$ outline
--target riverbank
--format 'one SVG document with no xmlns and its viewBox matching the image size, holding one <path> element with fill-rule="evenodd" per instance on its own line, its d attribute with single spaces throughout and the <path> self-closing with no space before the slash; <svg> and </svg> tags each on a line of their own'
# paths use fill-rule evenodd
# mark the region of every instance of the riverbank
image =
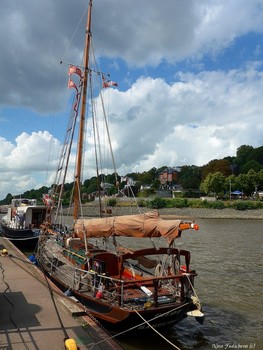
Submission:
<svg viewBox="0 0 263 350">
<path fill-rule="evenodd" d="M 175 215 L 181 217 L 189 217 L 195 219 L 195 218 L 208 219 L 245 219 L 249 220 L 254 219 L 263 219 L 263 209 L 249 210 L 244 210 L 244 211 L 227 208 L 223 209 L 216 209 L 194 208 L 174 208 L 172 209 L 163 209 L 159 210 L 160 215 L 164 216 L 171 215 Z"/>
<path fill-rule="evenodd" d="M 162 217 L 176 217 L 184 219 L 236 219 L 245 219 L 249 220 L 256 219 L 263 219 L 263 209 L 241 210 L 237 210 L 229 208 L 221 209 L 194 208 L 193 208 L 161 208 L 157 210 Z M 152 210 L 148 208 L 141 208 L 125 206 L 118 206 L 110 208 L 112 212 L 111 216 L 139 214 L 138 213 L 139 208 L 141 212 L 146 212 Z M 84 207 L 83 214 L 84 218 L 86 216 L 93 217 L 98 216 L 98 206 L 93 202 Z"/>
<path fill-rule="evenodd" d="M 163 217 L 176 217 L 184 219 L 186 218 L 191 219 L 236 219 L 259 220 L 263 219 L 263 209 L 238 210 L 230 208 L 219 209 L 201 208 L 190 208 L 187 207 L 183 208 L 162 208 L 158 209 L 159 214 Z M 152 209 L 144 207 L 140 208 L 133 206 L 117 206 L 108 208 L 112 211 L 112 216 L 127 215 L 138 214 L 140 209 L 141 212 L 146 212 L 152 210 Z M 83 208 L 83 217 L 98 217 L 99 213 L 98 202 L 92 202 L 87 204 Z"/>
</svg>

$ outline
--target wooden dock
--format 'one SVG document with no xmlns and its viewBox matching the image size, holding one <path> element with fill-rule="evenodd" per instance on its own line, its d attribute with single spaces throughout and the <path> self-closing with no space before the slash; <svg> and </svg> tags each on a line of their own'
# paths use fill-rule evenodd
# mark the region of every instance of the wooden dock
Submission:
<svg viewBox="0 0 263 350">
<path fill-rule="evenodd" d="M 11 350 L 40 350 L 45 349 L 56 350 L 65 349 L 65 338 L 74 339 L 79 350 L 90 349 L 97 350 L 108 349 L 121 350 L 122 348 L 108 333 L 93 320 L 83 313 L 82 309 L 77 307 L 76 303 L 63 295 L 51 282 L 47 280 L 40 270 L 34 265 L 11 243 L 6 239 L 0 236 L 0 345 L 0 349 Z M 6 249 L 9 254 L 4 254 Z"/>
</svg>

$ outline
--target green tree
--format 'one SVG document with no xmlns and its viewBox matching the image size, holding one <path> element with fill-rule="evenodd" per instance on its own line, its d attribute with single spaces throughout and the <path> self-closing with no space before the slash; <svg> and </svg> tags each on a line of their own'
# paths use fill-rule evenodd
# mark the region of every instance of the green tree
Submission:
<svg viewBox="0 0 263 350">
<path fill-rule="evenodd" d="M 142 184 L 151 184 L 153 182 L 154 178 L 153 178 L 151 173 L 149 172 L 144 172 L 140 174 L 139 173 L 137 180 L 138 178 L 138 181 Z"/>
<path fill-rule="evenodd" d="M 129 173 L 125 176 L 128 178 L 131 178 L 135 181 L 139 181 L 139 175 L 141 174 L 137 173 Z"/>
<path fill-rule="evenodd" d="M 247 174 L 245 173 L 247 173 L 251 170 L 253 170 L 257 172 L 261 170 L 262 168 L 262 166 L 255 160 L 250 160 L 244 164 L 241 168 L 241 173 Z"/>
<path fill-rule="evenodd" d="M 201 183 L 200 190 L 205 193 L 208 194 L 212 192 L 216 194 L 214 195 L 217 195 L 225 190 L 226 186 L 225 176 L 220 172 L 215 172 L 217 173 L 209 173 L 203 182 Z"/>
<path fill-rule="evenodd" d="M 155 179 L 154 181 L 153 179 L 152 186 L 153 189 L 158 189 L 160 186 L 160 180 L 159 179 Z"/>
<path fill-rule="evenodd" d="M 226 189 L 226 190 L 229 194 L 229 198 L 231 198 L 230 193 L 234 191 L 239 189 L 239 184 L 237 180 L 237 177 L 235 175 L 231 175 L 225 179 Z"/>
<path fill-rule="evenodd" d="M 12 200 L 12 198 L 13 198 L 11 193 L 8 193 L 5 199 L 5 203 L 8 205 L 10 205 Z"/>
<path fill-rule="evenodd" d="M 231 165 L 228 159 L 223 159 L 217 160 L 219 159 L 215 159 L 211 161 L 208 164 L 203 167 L 202 172 L 202 179 L 205 179 L 208 174 L 211 173 L 221 172 L 224 176 L 227 176 L 231 175 L 232 171 L 231 170 Z"/>
<path fill-rule="evenodd" d="M 237 182 L 238 190 L 242 191 L 244 194 L 249 195 L 253 192 L 253 187 L 250 181 L 249 180 L 249 175 L 247 174 L 240 174 L 237 178 Z"/>
<path fill-rule="evenodd" d="M 83 187 L 83 192 L 87 194 L 90 194 L 94 192 L 98 191 L 98 181 L 97 177 L 92 177 L 91 179 L 87 180 L 84 181 L 83 185 L 84 189 Z"/>
<path fill-rule="evenodd" d="M 111 174 L 106 174 L 108 175 L 101 174 L 100 177 L 100 181 L 109 183 L 115 185 L 116 185 L 116 178 L 118 182 L 119 181 L 119 177 L 117 173 L 113 173 Z"/>
<path fill-rule="evenodd" d="M 154 167 L 150 169 L 148 173 L 150 174 L 152 181 L 152 182 L 157 179 L 159 178 L 159 173 L 157 169 L 157 168 Z"/>
<path fill-rule="evenodd" d="M 247 161 L 253 160 L 257 162 L 261 165 L 263 165 L 263 146 L 257 148 L 255 148 L 249 153 L 247 157 Z"/>
<path fill-rule="evenodd" d="M 236 161 L 237 165 L 241 168 L 248 160 L 252 160 L 249 158 L 252 153 L 254 148 L 252 146 L 246 145 L 242 145 L 237 149 L 236 156 Z"/>
<path fill-rule="evenodd" d="M 179 176 L 178 182 L 182 185 L 183 188 L 188 190 L 191 189 L 197 189 L 200 187 L 201 181 L 201 172 L 200 167 L 198 167 L 194 165 L 190 166 L 182 166 L 180 171 Z"/>
<path fill-rule="evenodd" d="M 250 169 L 247 174 L 247 178 L 250 191 L 249 195 L 250 194 L 258 189 L 260 180 L 259 173 L 260 172 L 257 172 L 252 169 Z"/>
<path fill-rule="evenodd" d="M 263 169 L 261 170 L 257 173 L 258 179 L 257 177 L 258 181 L 258 190 L 263 190 Z"/>
</svg>

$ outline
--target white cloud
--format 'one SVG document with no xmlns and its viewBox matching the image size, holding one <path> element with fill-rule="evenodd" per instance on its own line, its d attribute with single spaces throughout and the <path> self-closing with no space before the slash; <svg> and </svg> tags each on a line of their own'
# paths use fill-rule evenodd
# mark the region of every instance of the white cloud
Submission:
<svg viewBox="0 0 263 350">
<path fill-rule="evenodd" d="M 249 1 L 241 0 L 230 0 L 226 2 L 212 0 L 195 1 L 165 0 L 165 6 L 160 6 L 159 0 L 143 0 L 134 6 L 134 1 L 105 0 L 101 2 L 97 2 L 93 5 L 95 18 L 93 33 L 97 54 L 114 58 L 120 58 L 133 67 L 155 65 L 165 61 L 174 64 L 184 59 L 202 58 L 205 54 L 218 53 L 232 43 L 234 39 L 243 34 L 253 31 L 262 33 L 263 29 L 262 12 L 262 0 Z M 17 0 L 5 4 L 2 8 L 0 15 L 0 43 L 5 52 L 0 57 L 0 63 L 2 68 L 0 84 L 1 92 L 0 103 L 4 105 L 9 104 L 20 106 L 27 106 L 43 113 L 48 111 L 62 108 L 65 100 L 65 82 L 58 73 L 60 60 L 77 64 L 80 63 L 82 49 L 84 41 L 83 34 L 79 35 L 78 24 L 86 6 L 86 1 L 77 3 L 67 0 L 59 0 L 55 1 L 47 0 L 43 3 L 24 0 L 23 4 Z M 259 52 L 260 46 L 254 49 Z M 83 15 L 82 28 L 85 21 Z M 61 69 L 66 69 L 62 64 Z"/>
<path fill-rule="evenodd" d="M 243 35 L 263 32 L 263 0 L 231 0 L 223 2 L 219 0 L 165 0 L 165 5 L 158 0 L 142 0 L 134 5 L 134 0 L 106 0 L 94 2 L 94 26 L 93 33 L 95 48 L 101 59 L 111 58 L 106 69 L 111 68 L 120 79 L 119 90 L 110 90 L 110 118 L 113 125 L 114 145 L 117 164 L 122 167 L 122 171 L 140 171 L 165 165 L 204 164 L 212 159 L 235 154 L 237 148 L 244 143 L 257 147 L 262 145 L 263 128 L 262 117 L 263 108 L 261 95 L 263 90 L 262 61 L 262 42 L 257 42 L 251 49 L 250 61 L 244 60 L 234 69 L 207 69 L 204 58 L 208 56 L 218 60 Z M 0 64 L 2 68 L 0 84 L 0 108 L 25 107 L 38 113 L 39 125 L 29 131 L 24 117 L 24 132 L 17 131 L 16 136 L 9 136 L 6 126 L 9 120 L 0 116 L 0 199 L 10 192 L 14 194 L 52 182 L 53 174 L 46 175 L 48 157 L 52 162 L 49 170 L 54 171 L 60 143 L 47 128 L 43 121 L 48 113 L 55 114 L 64 110 L 66 102 L 66 79 L 59 74 L 67 68 L 59 63 L 61 59 L 67 63 L 79 63 L 84 38 L 72 35 L 87 5 L 86 1 L 73 2 L 68 0 L 24 1 L 6 1 L 0 12 L 0 41 L 1 47 Z M 244 52 L 249 49 L 245 47 L 240 49 L 240 60 Z M 183 61 L 183 69 L 179 73 L 177 67 Z M 71 161 L 71 176 L 74 172 L 73 160 Z M 123 65 L 131 70 L 123 72 Z M 17 125 L 12 125 L 13 134 Z M 130 87 L 125 90 L 127 81 Z M 51 142 L 53 151 L 49 152 Z M 140 75 L 144 69 L 145 76 Z M 137 67 L 140 73 L 136 74 Z"/>
<path fill-rule="evenodd" d="M 213 159 L 218 159 L 228 156 L 234 156 L 238 147 L 243 144 L 250 144 L 256 147 L 261 146 L 263 137 L 262 106 L 261 92 L 263 87 L 263 74 L 250 68 L 245 71 L 215 72 L 203 72 L 196 75 L 192 73 L 180 74 L 181 80 L 170 85 L 161 79 L 141 78 L 134 83 L 130 89 L 125 92 L 114 90 L 108 90 L 110 95 L 110 114 L 112 134 L 117 167 L 121 166 L 126 171 L 142 171 L 165 165 L 175 166 L 195 164 L 201 166 Z M 2 188 L 2 193 L 14 192 L 13 188 L 27 188 L 31 184 L 32 188 L 44 184 L 44 175 L 47 169 L 50 140 L 57 151 L 51 153 L 53 164 L 58 153 L 59 145 L 48 132 L 35 132 L 30 135 L 23 133 L 17 137 L 15 146 L 3 138 L 0 140 L 1 146 L 2 163 L 8 176 L 9 185 Z M 73 162 L 70 174 L 74 173 Z M 93 176 L 96 172 L 92 172 L 88 175 Z M 92 152 L 88 147 L 90 157 Z"/>
<path fill-rule="evenodd" d="M 203 165 L 212 159 L 235 155 L 236 149 L 243 144 L 250 144 L 256 147 L 261 145 L 263 137 L 263 132 L 261 92 L 263 88 L 263 74 L 250 67 L 246 71 L 214 72 L 203 72 L 196 75 L 192 73 L 180 74 L 181 81 L 169 85 L 161 79 L 141 78 L 127 91 L 110 90 L 110 115 L 117 166 L 126 166 L 127 172 L 131 171 L 148 170 L 154 166 L 159 167 L 165 165 L 175 166 L 189 164 Z M 40 176 L 41 180 L 39 184 L 43 184 L 44 175 L 47 169 L 48 157 L 52 156 L 53 164 L 58 154 L 59 144 L 48 132 L 35 132 L 30 135 L 23 133 L 17 137 L 15 146 L 3 138 L 0 140 L 1 146 L 2 163 L 6 170 L 10 184 L 8 192 L 13 192 L 12 186 L 20 182 L 18 174 L 23 177 L 22 184 L 37 186 L 37 182 L 33 182 L 32 174 Z M 48 155 L 51 140 L 56 151 Z"/>
<path fill-rule="evenodd" d="M 24 132 L 16 138 L 16 143 L 12 144 L 3 138 L 0 139 L 1 159 L 0 186 L 0 198 L 4 198 L 8 193 L 17 194 L 33 188 L 37 188 L 47 184 L 46 182 L 49 175 L 49 171 L 52 172 L 52 177 L 54 181 L 54 174 L 57 164 L 57 157 L 59 150 L 59 142 L 55 139 L 47 132 L 34 132 L 30 135 Z M 53 182 L 49 179 L 48 186 Z"/>
<path fill-rule="evenodd" d="M 263 124 L 261 120 L 262 110 L 261 93 L 263 86 L 263 74 L 254 70 L 247 71 L 213 72 L 205 72 L 195 75 L 191 73 L 181 75 L 182 81 L 170 85 L 159 79 L 139 79 L 126 93 L 114 91 L 113 95 L 112 116 L 116 124 L 115 128 L 119 130 L 118 138 L 121 146 L 119 151 L 129 167 L 140 164 L 146 170 L 153 166 L 160 166 L 165 164 L 165 159 L 169 159 L 169 165 L 195 164 L 202 165 L 214 158 L 235 155 L 235 151 L 240 145 L 248 143 L 256 147 L 260 146 L 262 142 L 262 130 Z"/>
</svg>

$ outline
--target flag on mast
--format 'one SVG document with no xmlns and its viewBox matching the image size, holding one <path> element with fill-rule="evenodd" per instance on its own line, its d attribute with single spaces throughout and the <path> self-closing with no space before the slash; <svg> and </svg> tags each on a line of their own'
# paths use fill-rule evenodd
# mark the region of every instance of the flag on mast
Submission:
<svg viewBox="0 0 263 350">
<path fill-rule="evenodd" d="M 72 74 L 76 74 L 80 76 L 81 78 L 82 76 L 82 70 L 79 68 L 73 65 L 70 65 L 68 71 L 68 75 L 71 76 Z"/>
<path fill-rule="evenodd" d="M 107 81 L 103 75 L 102 78 L 102 84 L 103 88 L 107 88 L 113 86 L 117 86 L 119 85 L 115 82 L 108 80 Z"/>
<path fill-rule="evenodd" d="M 76 88 L 74 89 L 78 90 L 77 87 L 77 85 L 73 82 L 75 81 L 73 81 L 70 79 L 69 78 L 68 84 L 68 88 Z"/>
</svg>

